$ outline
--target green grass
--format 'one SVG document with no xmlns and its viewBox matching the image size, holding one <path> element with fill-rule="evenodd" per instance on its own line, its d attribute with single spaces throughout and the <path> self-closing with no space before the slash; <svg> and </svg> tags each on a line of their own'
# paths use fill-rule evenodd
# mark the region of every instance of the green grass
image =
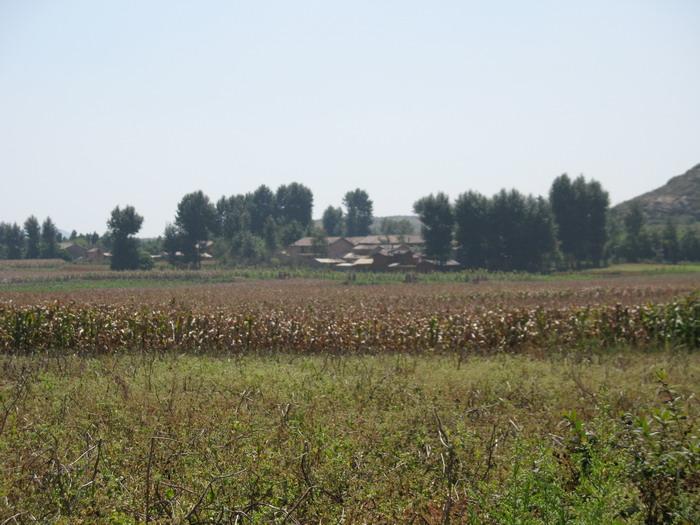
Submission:
<svg viewBox="0 0 700 525">
<path fill-rule="evenodd" d="M 156 282 L 173 283 L 181 282 L 196 283 L 205 283 L 228 282 L 239 279 L 264 280 L 287 279 L 311 279 L 328 280 L 350 284 L 381 284 L 402 283 L 406 281 L 406 273 L 376 272 L 359 272 L 351 273 L 309 268 L 275 268 L 255 267 L 227 268 L 223 267 L 198 270 L 179 270 L 168 267 L 152 271 L 132 271 L 114 272 L 107 269 L 99 271 L 77 271 L 69 273 L 44 269 L 40 272 L 33 270 L 25 275 L 15 275 L 0 283 L 0 290 L 14 291 L 48 289 L 57 284 L 61 285 L 60 290 L 90 287 L 90 283 L 98 283 L 95 287 L 111 287 L 120 283 L 127 287 L 133 283 L 151 285 Z M 450 282 L 470 282 L 487 280 L 500 281 L 528 281 L 548 279 L 546 275 L 511 272 L 490 272 L 479 270 L 470 270 L 461 272 L 420 274 L 414 276 L 417 282 L 433 283 Z"/>
<path fill-rule="evenodd" d="M 41 292 L 140 287 L 155 288 L 197 284 L 211 284 L 238 280 L 313 279 L 326 280 L 355 285 L 401 284 L 407 281 L 407 274 L 388 272 L 359 272 L 351 273 L 300 267 L 246 267 L 232 268 L 211 266 L 201 270 L 177 270 L 163 264 L 153 271 L 136 271 L 114 272 L 107 269 L 97 271 L 93 265 L 84 271 L 73 271 L 77 266 L 64 265 L 60 267 L 14 268 L 15 272 L 11 277 L 3 279 L 0 272 L 0 292 Z M 613 278 L 623 276 L 656 276 L 700 273 L 700 264 L 687 263 L 674 265 L 664 264 L 639 263 L 612 265 L 604 268 L 546 274 L 539 274 L 520 272 L 493 272 L 482 270 L 467 270 L 446 273 L 412 274 L 411 282 L 426 283 L 473 283 L 483 281 L 506 282 L 522 282 L 575 281 L 596 278 Z"/>
<path fill-rule="evenodd" d="M 674 274 L 681 273 L 696 273 L 700 272 L 700 263 L 694 263 L 664 264 L 662 263 L 627 263 L 623 264 L 616 264 L 603 268 L 586 271 L 586 273 L 595 274 L 663 274 L 670 273 Z"/>
<path fill-rule="evenodd" d="M 59 280 L 54 281 L 46 280 L 16 283 L 0 286 L 0 292 L 66 292 L 84 290 L 119 289 L 126 288 L 145 289 L 170 288 L 184 286 L 190 286 L 194 284 L 209 284 L 231 282 L 232 278 L 222 277 L 218 279 L 178 279 L 156 278 L 151 279 L 145 278 L 134 279 L 124 278 L 102 279 L 81 279 Z"/>
<path fill-rule="evenodd" d="M 0 425 L 0 523 L 15 516 L 19 522 L 104 523 L 293 523 L 631 523 L 691 523 L 698 519 L 699 450 L 697 388 L 700 383 L 700 354 L 681 352 L 642 352 L 623 349 L 580 354 L 558 353 L 545 360 L 504 354 L 462 361 L 445 356 L 298 357 L 283 355 L 231 359 L 134 353 L 99 357 L 56 356 L 0 357 L 2 408 Z"/>
</svg>

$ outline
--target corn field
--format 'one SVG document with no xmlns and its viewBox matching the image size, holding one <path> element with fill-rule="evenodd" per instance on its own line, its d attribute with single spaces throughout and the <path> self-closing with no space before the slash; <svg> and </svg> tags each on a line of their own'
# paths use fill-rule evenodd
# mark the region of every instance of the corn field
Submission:
<svg viewBox="0 0 700 525">
<path fill-rule="evenodd" d="M 281 351 L 294 353 L 419 352 L 429 351 L 486 353 L 496 351 L 514 351 L 588 345 L 610 346 L 629 345 L 634 346 L 667 345 L 697 348 L 700 343 L 700 298 L 695 294 L 682 299 L 662 304 L 630 305 L 608 305 L 555 308 L 511 308 L 504 306 L 481 310 L 454 311 L 449 312 L 392 310 L 363 316 L 362 309 L 316 309 L 310 304 L 281 309 L 235 308 L 217 307 L 200 310 L 173 305 L 169 307 L 138 307 L 112 304 L 90 305 L 55 302 L 47 304 L 22 306 L 11 303 L 0 303 L 0 351 L 11 354 L 58 350 L 105 353 L 123 350 L 193 352 L 258 353 Z"/>
</svg>

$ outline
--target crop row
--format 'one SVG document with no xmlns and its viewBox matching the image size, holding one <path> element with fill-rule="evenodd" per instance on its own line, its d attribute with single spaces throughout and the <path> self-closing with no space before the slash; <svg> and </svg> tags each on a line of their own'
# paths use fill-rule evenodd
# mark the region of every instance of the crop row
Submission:
<svg viewBox="0 0 700 525">
<path fill-rule="evenodd" d="M 68 303 L 22 306 L 11 303 L 0 303 L 0 351 L 7 353 L 26 353 L 49 350 L 108 352 L 119 350 L 217 352 L 238 353 L 280 351 L 302 353 L 461 351 L 487 352 L 497 350 L 513 351 L 531 348 L 551 348 L 592 343 L 603 346 L 626 345 L 681 345 L 696 349 L 700 344 L 700 296 L 694 295 L 671 303 L 628 306 L 619 305 L 588 307 L 546 308 L 496 308 L 488 310 L 444 313 L 392 311 L 364 316 L 361 312 L 342 309 L 274 309 L 218 308 L 199 311 L 175 306 L 159 308 L 136 308 L 123 305 L 84 305 Z"/>
</svg>

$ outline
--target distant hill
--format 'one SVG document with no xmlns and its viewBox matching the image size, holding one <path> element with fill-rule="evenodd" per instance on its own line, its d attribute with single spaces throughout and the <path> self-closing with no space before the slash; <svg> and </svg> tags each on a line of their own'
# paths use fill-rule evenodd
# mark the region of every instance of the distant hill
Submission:
<svg viewBox="0 0 700 525">
<path fill-rule="evenodd" d="M 673 177 L 664 185 L 654 190 L 619 204 L 612 208 L 613 216 L 622 217 L 634 202 L 638 202 L 649 224 L 656 224 L 664 222 L 670 218 L 681 224 L 700 222 L 700 163 L 684 174 Z"/>
</svg>

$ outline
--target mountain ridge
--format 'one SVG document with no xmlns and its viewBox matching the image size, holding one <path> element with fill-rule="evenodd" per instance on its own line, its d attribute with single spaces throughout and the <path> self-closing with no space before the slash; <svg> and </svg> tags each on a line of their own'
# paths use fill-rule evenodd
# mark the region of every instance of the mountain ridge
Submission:
<svg viewBox="0 0 700 525">
<path fill-rule="evenodd" d="M 616 216 L 623 216 L 634 203 L 638 203 L 649 223 L 660 223 L 670 219 L 683 223 L 700 222 L 700 162 L 681 175 L 677 175 L 668 180 L 666 184 L 650 191 L 623 202 L 613 207 L 611 212 Z"/>
</svg>

